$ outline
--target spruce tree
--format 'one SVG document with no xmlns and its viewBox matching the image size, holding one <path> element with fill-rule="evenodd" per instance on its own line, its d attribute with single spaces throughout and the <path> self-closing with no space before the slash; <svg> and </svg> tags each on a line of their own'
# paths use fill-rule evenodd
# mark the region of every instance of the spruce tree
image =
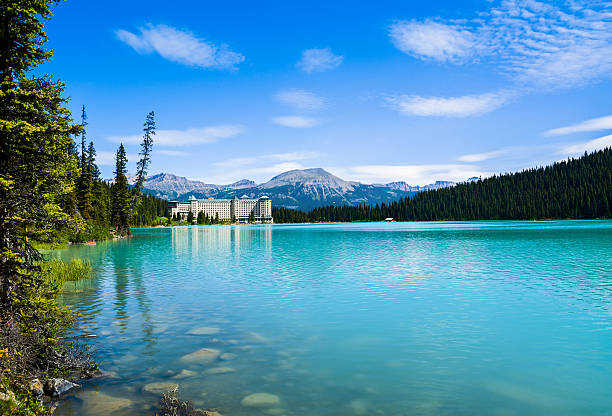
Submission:
<svg viewBox="0 0 612 416">
<path fill-rule="evenodd" d="M 75 172 L 78 172 L 78 162 L 73 153 L 73 136 L 79 133 L 80 126 L 74 125 L 63 97 L 64 84 L 32 70 L 52 57 L 52 52 L 43 47 L 47 39 L 43 27 L 44 21 L 51 17 L 52 0 L 3 0 L 0 6 L 0 109 L 0 318 L 3 328 L 27 328 L 28 336 L 35 335 L 41 342 L 27 351 L 28 356 L 46 356 L 51 340 L 56 341 L 62 326 L 62 317 L 54 298 L 55 293 L 48 285 L 36 263 L 42 257 L 31 245 L 32 238 L 44 238 L 60 227 L 71 226 L 75 221 L 61 208 L 74 190 Z M 11 361 L 24 358 L 19 343 L 9 344 Z M 10 375 L 24 377 L 1 367 L 0 378 Z"/>
<path fill-rule="evenodd" d="M 130 231 L 131 195 L 127 178 L 127 162 L 128 162 L 123 144 L 121 144 L 117 151 L 116 156 L 115 181 L 112 188 L 112 221 L 118 234 L 121 235 L 129 235 Z"/>
</svg>

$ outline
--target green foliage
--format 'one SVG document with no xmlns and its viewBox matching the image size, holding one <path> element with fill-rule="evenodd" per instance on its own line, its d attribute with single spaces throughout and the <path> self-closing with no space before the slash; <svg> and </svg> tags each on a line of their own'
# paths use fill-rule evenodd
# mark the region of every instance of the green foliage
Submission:
<svg viewBox="0 0 612 416">
<path fill-rule="evenodd" d="M 192 211 L 189 211 L 187 217 L 187 221 L 189 224 L 193 224 L 194 220 L 194 215 Z"/>
<path fill-rule="evenodd" d="M 151 154 L 153 143 L 153 137 L 156 133 L 156 127 L 154 110 L 147 115 L 144 125 L 143 132 L 143 140 L 141 144 L 140 159 L 137 163 L 136 183 L 133 190 L 137 193 L 141 192 L 142 187 L 146 178 L 147 173 L 151 158 Z"/>
<path fill-rule="evenodd" d="M 20 390 L 17 380 L 35 375 L 73 370 L 77 361 L 69 345 L 59 340 L 59 336 L 74 324 L 75 316 L 66 308 L 59 306 L 56 301 L 59 285 L 47 277 L 39 265 L 41 255 L 32 245 L 33 240 L 48 241 L 59 231 L 82 228 L 76 214 L 77 207 L 75 183 L 79 175 L 79 162 L 72 137 L 81 131 L 81 126 L 74 124 L 63 96 L 64 84 L 47 76 L 41 76 L 28 72 L 51 57 L 52 52 L 42 48 L 47 38 L 43 30 L 44 21 L 50 18 L 53 0 L 4 0 L 0 5 L 0 124 L 0 263 L 0 351 L 4 351 L 0 357 L 0 382 L 15 391 L 18 400 L 24 406 L 9 410 L 13 414 L 43 414 L 41 409 L 36 409 L 28 392 Z"/>
<path fill-rule="evenodd" d="M 453 187 L 418 193 L 411 198 L 406 198 L 387 204 L 351 206 L 331 206 L 314 209 L 308 213 L 283 209 L 274 210 L 275 222 L 302 222 L 306 219 L 313 222 L 336 221 L 380 221 L 388 217 L 401 221 L 474 220 L 515 220 L 612 218 L 612 149 L 608 148 L 579 158 L 555 163 L 550 166 L 522 171 L 517 173 L 500 175 L 470 183 L 459 184 Z"/>
<path fill-rule="evenodd" d="M 39 403 L 37 399 L 33 397 L 24 381 L 18 380 L 11 380 L 0 384 L 0 392 L 8 392 L 9 396 L 14 396 L 14 400 L 4 401 L 0 400 L 0 416 L 52 416 L 52 411 Z"/>
<path fill-rule="evenodd" d="M 113 224 L 120 235 L 124 235 L 129 234 L 129 229 L 131 210 L 131 206 L 132 198 L 127 179 L 127 159 L 125 150 L 122 143 L 116 153 L 115 182 L 111 189 L 111 195 L 112 207 L 111 216 Z"/>
<path fill-rule="evenodd" d="M 197 223 L 200 224 L 206 224 L 207 222 L 207 218 L 203 211 L 200 211 L 198 214 L 197 219 Z"/>
<path fill-rule="evenodd" d="M 51 283 L 60 287 L 65 281 L 75 281 L 92 277 L 92 268 L 90 262 L 79 259 L 73 259 L 69 262 L 66 262 L 59 259 L 51 259 L 40 264 L 42 272 L 46 279 L 50 281 Z"/>
</svg>

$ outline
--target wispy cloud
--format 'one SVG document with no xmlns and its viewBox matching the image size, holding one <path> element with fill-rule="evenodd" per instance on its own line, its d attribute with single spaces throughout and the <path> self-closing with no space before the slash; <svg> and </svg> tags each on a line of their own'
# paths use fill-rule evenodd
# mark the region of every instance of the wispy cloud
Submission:
<svg viewBox="0 0 612 416">
<path fill-rule="evenodd" d="M 585 142 L 568 145 L 561 148 L 558 153 L 568 155 L 573 155 L 580 154 L 585 152 L 591 152 L 603 149 L 607 147 L 612 147 L 612 135 L 609 135 Z"/>
<path fill-rule="evenodd" d="M 287 161 L 292 161 L 313 159 L 318 158 L 322 156 L 322 154 L 316 152 L 308 151 L 302 152 L 295 152 L 285 153 L 271 154 L 263 156 L 263 158 L 268 159 Z"/>
<path fill-rule="evenodd" d="M 550 4 L 534 0 L 507 0 L 472 20 L 431 21 L 399 21 L 390 27 L 390 40 L 403 52 L 422 59 L 455 62 L 475 62 L 487 60 L 522 86 L 554 88 L 565 88 L 583 84 L 609 75 L 612 71 L 612 21 L 609 2 L 603 1 L 591 1 L 583 3 L 567 0 Z"/>
<path fill-rule="evenodd" d="M 295 89 L 290 89 L 288 90 L 280 91 L 273 97 L 278 101 L 299 111 L 314 111 L 319 110 L 325 106 L 325 100 L 311 92 L 305 90 Z"/>
<path fill-rule="evenodd" d="M 602 117 L 588 120 L 572 125 L 559 128 L 552 129 L 545 132 L 544 135 L 551 136 L 562 135 L 566 135 L 576 133 L 595 131 L 606 130 L 612 129 L 612 116 L 606 116 Z"/>
<path fill-rule="evenodd" d="M 247 166 L 253 164 L 257 161 L 257 158 L 251 157 L 242 157 L 240 158 L 232 158 L 214 163 L 215 166 L 224 167 L 229 167 L 234 169 L 237 168 Z"/>
<path fill-rule="evenodd" d="M 387 183 L 393 181 L 403 180 L 412 185 L 424 185 L 432 183 L 438 180 L 448 180 L 458 182 L 464 181 L 472 177 L 483 177 L 490 176 L 490 173 L 482 171 L 479 167 L 468 164 L 434 164 L 430 165 L 371 165 L 355 166 L 347 168 L 330 168 L 329 170 L 343 179 L 359 181 L 365 183 Z"/>
<path fill-rule="evenodd" d="M 165 59 L 185 65 L 195 67 L 225 69 L 235 69 L 238 64 L 244 61 L 245 57 L 241 54 L 230 50 L 227 45 L 217 45 L 198 37 L 191 32 L 177 29 L 173 27 L 162 24 L 158 25 L 149 24 L 139 29 L 139 35 L 125 30 L 116 30 L 116 37 L 134 49 L 137 53 L 146 54 L 156 52 Z"/>
<path fill-rule="evenodd" d="M 116 162 L 116 152 L 110 151 L 97 151 L 95 160 L 97 165 L 102 166 L 114 166 Z M 126 156 L 129 162 L 133 163 L 137 161 L 140 155 L 133 153 L 128 153 Z"/>
<path fill-rule="evenodd" d="M 470 163 L 479 162 L 499 157 L 509 152 L 509 149 L 501 149 L 501 150 L 479 153 L 462 155 L 457 159 L 462 162 L 466 162 Z"/>
<path fill-rule="evenodd" d="M 318 120 L 314 118 L 292 115 L 290 116 L 281 116 L 273 118 L 274 123 L 282 126 L 294 128 L 309 128 L 313 127 L 318 124 Z"/>
<path fill-rule="evenodd" d="M 240 125 L 220 125 L 200 128 L 192 128 L 184 130 L 157 130 L 154 140 L 155 145 L 166 147 L 181 147 L 212 143 L 239 135 L 245 131 L 244 127 Z M 142 135 L 131 135 L 127 136 L 113 136 L 108 138 L 108 140 L 115 143 L 136 144 L 142 141 Z"/>
<path fill-rule="evenodd" d="M 337 67 L 343 62 L 343 56 L 334 54 L 330 48 L 314 49 L 308 49 L 303 51 L 301 59 L 297 64 L 298 67 L 307 73 L 328 71 Z"/>
<path fill-rule="evenodd" d="M 412 21 L 399 21 L 391 25 L 389 32 L 390 37 L 394 45 L 400 50 L 405 53 L 413 56 L 426 58 L 444 62 L 445 61 L 458 62 L 473 54 L 475 46 L 475 36 L 470 31 L 462 29 L 457 25 L 448 25 L 429 20 L 424 22 Z"/>
<path fill-rule="evenodd" d="M 481 115 L 492 111 L 500 107 L 509 100 L 509 95 L 505 93 L 485 93 L 487 94 L 461 96 L 457 97 L 423 97 L 415 95 L 401 95 L 393 97 L 387 97 L 387 102 L 395 109 L 401 113 L 407 115 L 449 117 L 465 117 Z"/>
</svg>

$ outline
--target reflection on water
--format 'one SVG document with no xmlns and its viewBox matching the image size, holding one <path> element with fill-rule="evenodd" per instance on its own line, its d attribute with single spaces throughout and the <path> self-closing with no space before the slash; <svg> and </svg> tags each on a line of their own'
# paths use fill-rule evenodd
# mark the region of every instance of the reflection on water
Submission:
<svg viewBox="0 0 612 416">
<path fill-rule="evenodd" d="M 82 329 L 100 335 L 90 343 L 107 377 L 89 382 L 84 390 L 68 398 L 57 411 L 57 415 L 153 414 L 158 390 L 178 385 L 183 396 L 203 408 L 218 408 L 223 415 L 282 414 L 363 415 L 367 414 L 470 415 L 476 414 L 525 415 L 556 414 L 589 415 L 612 413 L 609 387 L 612 383 L 612 221 L 563 221 L 549 222 L 412 223 L 287 226 L 215 226 L 135 230 L 135 238 L 102 243 L 96 246 L 76 246 L 54 254 L 67 258 L 77 256 L 90 259 L 97 275 L 94 279 L 68 284 L 62 300 L 84 314 Z"/>
</svg>

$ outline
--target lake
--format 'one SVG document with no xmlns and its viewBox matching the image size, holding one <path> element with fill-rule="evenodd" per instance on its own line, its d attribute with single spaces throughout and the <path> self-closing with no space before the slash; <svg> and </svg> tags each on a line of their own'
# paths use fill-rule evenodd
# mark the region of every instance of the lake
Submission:
<svg viewBox="0 0 612 416">
<path fill-rule="evenodd" d="M 460 222 L 213 226 L 135 229 L 132 239 L 104 242 L 94 246 L 74 246 L 52 253 L 66 259 L 78 257 L 92 261 L 95 278 L 66 285 L 61 301 L 84 315 L 80 331 L 99 335 L 88 342 L 107 377 L 86 382 L 83 389 L 62 402 L 56 415 L 153 415 L 160 382 L 178 384 L 181 396 L 201 408 L 217 408 L 222 415 L 595 415 L 612 414 L 612 221 Z"/>
</svg>

